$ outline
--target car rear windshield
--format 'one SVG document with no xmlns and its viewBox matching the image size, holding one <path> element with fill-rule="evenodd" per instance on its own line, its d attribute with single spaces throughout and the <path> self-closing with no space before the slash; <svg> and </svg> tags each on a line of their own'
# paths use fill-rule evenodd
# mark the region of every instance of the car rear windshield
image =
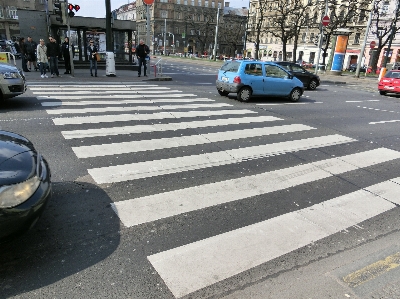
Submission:
<svg viewBox="0 0 400 299">
<path fill-rule="evenodd" d="M 400 78 L 400 72 L 393 72 L 389 71 L 385 76 L 387 78 Z"/>
<path fill-rule="evenodd" d="M 220 70 L 224 71 L 233 72 L 237 72 L 241 63 L 242 62 L 236 61 L 229 61 L 222 65 L 222 66 Z"/>
</svg>

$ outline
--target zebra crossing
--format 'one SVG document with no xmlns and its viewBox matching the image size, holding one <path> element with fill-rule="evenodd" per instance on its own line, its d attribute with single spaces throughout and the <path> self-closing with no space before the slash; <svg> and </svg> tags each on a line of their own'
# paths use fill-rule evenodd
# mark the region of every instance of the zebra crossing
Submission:
<svg viewBox="0 0 400 299">
<path fill-rule="evenodd" d="M 400 152 L 379 146 L 364 148 L 360 145 L 353 153 L 327 154 L 314 160 L 283 165 L 278 169 L 264 169 L 242 174 L 233 178 L 224 178 L 221 168 L 256 161 L 270 160 L 283 155 L 335 148 L 348 145 L 357 145 L 363 141 L 332 132 L 328 132 L 253 108 L 242 108 L 229 104 L 149 83 L 137 83 L 93 85 L 31 85 L 30 89 L 40 101 L 79 160 L 92 162 L 87 164 L 87 171 L 97 184 L 127 183 L 139 180 L 155 180 L 187 172 L 196 173 L 208 168 L 222 175 L 218 181 L 202 181 L 191 186 L 177 187 L 165 191 L 113 201 L 111 206 L 123 225 L 128 228 L 165 220 L 174 216 L 187 214 L 204 209 L 211 209 L 228 203 L 246 201 L 257 196 L 267 197 L 272 193 L 309 184 L 316 184 L 334 177 L 400 161 Z M 148 255 L 147 258 L 175 298 L 180 298 L 208 287 L 305 246 L 346 229 L 394 208 L 400 204 L 400 175 L 318 203 L 311 202 L 304 207 L 239 228 Z M 116 155 L 126 155 L 126 159 L 108 164 L 104 162 Z M 160 155 L 155 160 L 152 152 L 156 152 Z M 121 137 L 114 142 L 113 136 Z M 140 159 L 134 158 L 141 153 Z"/>
</svg>

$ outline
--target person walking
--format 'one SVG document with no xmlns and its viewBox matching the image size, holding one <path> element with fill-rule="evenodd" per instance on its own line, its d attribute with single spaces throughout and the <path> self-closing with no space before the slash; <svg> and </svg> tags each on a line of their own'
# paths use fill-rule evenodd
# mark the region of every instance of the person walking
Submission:
<svg viewBox="0 0 400 299">
<path fill-rule="evenodd" d="M 33 41 L 31 37 L 29 36 L 28 36 L 26 44 L 27 57 L 29 68 L 29 70 L 32 70 L 32 65 L 34 66 L 34 70 L 37 70 L 36 57 L 36 53 L 37 43 Z"/>
<path fill-rule="evenodd" d="M 37 52 L 37 62 L 39 63 L 39 67 L 41 74 L 41 78 L 48 78 L 46 71 L 48 63 L 48 59 L 47 48 L 45 44 L 44 39 L 40 39 L 40 42 L 38 46 L 37 47 L 36 54 Z"/>
<path fill-rule="evenodd" d="M 71 74 L 71 70 L 70 55 L 69 47 L 71 46 L 73 58 L 74 56 L 74 47 L 73 45 L 69 45 L 69 38 L 67 37 L 66 36 L 64 42 L 62 45 L 62 54 L 64 59 L 65 67 L 66 70 L 64 74 Z"/>
<path fill-rule="evenodd" d="M 21 37 L 19 41 L 20 49 L 21 52 L 22 68 L 24 72 L 30 72 L 27 67 L 27 51 L 25 42 L 25 38 L 23 37 Z"/>
<path fill-rule="evenodd" d="M 96 46 L 94 44 L 93 40 L 90 40 L 89 46 L 88 49 L 88 53 L 90 64 L 90 73 L 92 77 L 93 75 L 93 67 L 95 72 L 95 77 L 97 77 L 97 60 L 98 50 Z"/>
<path fill-rule="evenodd" d="M 58 67 L 58 58 L 61 52 L 60 47 L 56 40 L 51 36 L 50 35 L 49 40 L 50 41 L 47 45 L 47 49 L 48 59 L 50 63 L 50 67 L 51 75 L 52 79 L 55 75 L 60 78 Z"/>
<path fill-rule="evenodd" d="M 144 72 L 144 76 L 147 77 L 146 73 L 147 69 L 147 63 L 146 58 L 150 52 L 150 50 L 148 46 L 144 44 L 144 40 L 140 40 L 139 44 L 136 48 L 136 54 L 138 61 L 138 67 L 139 65 L 138 72 L 138 77 L 142 76 L 141 75 L 141 68 L 143 64 Z"/>
</svg>

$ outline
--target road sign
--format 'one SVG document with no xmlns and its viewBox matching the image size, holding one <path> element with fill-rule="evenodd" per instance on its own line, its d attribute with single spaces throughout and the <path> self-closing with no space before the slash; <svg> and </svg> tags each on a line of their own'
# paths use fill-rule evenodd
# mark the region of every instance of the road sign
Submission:
<svg viewBox="0 0 400 299">
<path fill-rule="evenodd" d="M 371 41 L 370 46 L 371 49 L 375 48 L 376 44 L 376 42 L 375 41 Z"/>
<path fill-rule="evenodd" d="M 322 19 L 322 25 L 325 26 L 329 25 L 329 20 L 330 22 L 329 16 L 325 15 Z"/>
<path fill-rule="evenodd" d="M 154 0 L 143 0 L 143 2 L 147 5 L 152 5 L 154 2 Z"/>
</svg>

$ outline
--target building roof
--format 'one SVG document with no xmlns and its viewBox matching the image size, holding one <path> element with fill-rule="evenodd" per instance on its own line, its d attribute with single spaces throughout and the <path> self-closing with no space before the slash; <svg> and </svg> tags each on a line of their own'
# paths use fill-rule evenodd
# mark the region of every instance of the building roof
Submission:
<svg viewBox="0 0 400 299">
<path fill-rule="evenodd" d="M 245 17 L 249 16 L 248 15 L 248 9 L 246 8 L 238 8 L 228 7 L 224 7 L 224 15 L 235 15 Z"/>
</svg>

